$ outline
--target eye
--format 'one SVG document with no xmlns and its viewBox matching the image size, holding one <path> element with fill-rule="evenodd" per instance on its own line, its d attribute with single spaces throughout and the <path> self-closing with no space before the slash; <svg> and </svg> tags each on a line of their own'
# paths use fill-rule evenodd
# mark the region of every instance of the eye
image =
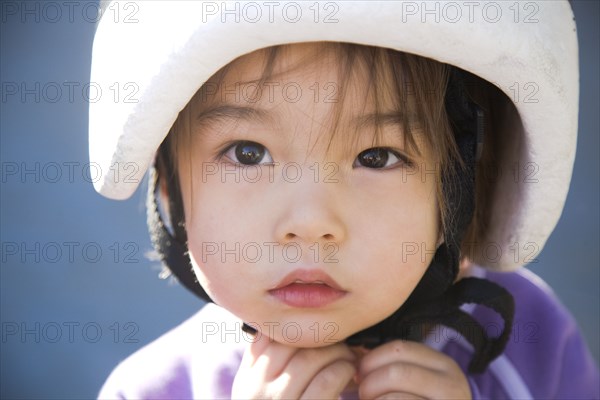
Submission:
<svg viewBox="0 0 600 400">
<path fill-rule="evenodd" d="M 372 148 L 363 151 L 358 155 L 353 164 L 353 167 L 364 167 L 374 169 L 385 169 L 393 167 L 399 164 L 405 164 L 410 166 L 411 162 L 406 157 L 395 151 L 388 148 L 380 147 Z"/>
<path fill-rule="evenodd" d="M 272 163 L 273 161 L 271 156 L 267 149 L 262 145 L 258 143 L 250 141 L 239 141 L 226 148 L 222 154 L 236 164 L 248 165 L 252 165 Z"/>
</svg>

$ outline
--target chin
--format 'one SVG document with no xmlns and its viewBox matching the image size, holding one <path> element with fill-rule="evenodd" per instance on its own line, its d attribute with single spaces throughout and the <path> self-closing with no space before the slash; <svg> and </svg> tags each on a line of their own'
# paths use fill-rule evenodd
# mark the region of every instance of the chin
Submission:
<svg viewBox="0 0 600 400">
<path fill-rule="evenodd" d="M 282 337 L 276 337 L 274 340 L 279 343 L 283 344 L 290 347 L 299 348 L 317 348 L 329 346 L 337 343 L 344 340 L 344 339 L 337 340 L 333 339 L 324 340 L 322 337 L 320 340 L 315 340 L 315 338 L 309 335 L 306 335 L 294 341 L 290 341 L 289 339 Z"/>
<path fill-rule="evenodd" d="M 263 334 L 267 334 L 274 340 L 280 343 L 291 347 L 302 348 L 317 348 L 332 345 L 343 341 L 354 332 L 346 329 L 342 329 L 338 323 L 333 322 L 311 321 L 302 321 L 298 320 L 297 322 L 281 321 L 280 325 L 269 333 L 268 331 L 263 331 Z"/>
</svg>

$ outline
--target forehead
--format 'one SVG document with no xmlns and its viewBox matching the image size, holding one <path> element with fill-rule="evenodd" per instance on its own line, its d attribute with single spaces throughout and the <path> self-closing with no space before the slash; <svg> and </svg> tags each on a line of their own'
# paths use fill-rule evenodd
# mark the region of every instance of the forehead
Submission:
<svg viewBox="0 0 600 400">
<path fill-rule="evenodd" d="M 238 58 L 227 66 L 224 80 L 236 80 L 240 82 L 252 82 L 267 78 L 274 80 L 288 78 L 302 78 L 308 75 L 324 75 L 330 78 L 334 78 L 340 64 L 340 52 L 335 44 L 329 43 L 299 43 L 258 50 Z"/>
<path fill-rule="evenodd" d="M 403 88 L 398 85 L 400 69 L 386 50 L 339 43 L 318 42 L 293 44 L 262 49 L 237 58 L 212 77 L 203 87 L 188 106 L 196 123 L 191 129 L 200 135 L 207 122 L 227 122 L 229 126 L 247 122 L 258 122 L 270 128 L 285 127 L 296 132 L 308 130 L 310 134 L 316 133 L 331 145 L 335 142 L 346 142 L 339 149 L 378 143 L 383 136 L 393 136 L 408 140 L 403 147 L 409 146 L 418 153 L 423 149 L 424 143 L 413 101 L 404 97 Z"/>
<path fill-rule="evenodd" d="M 374 80 L 387 83 L 380 86 L 377 95 L 379 104 L 392 108 L 394 104 L 392 69 L 390 64 L 381 59 L 375 62 L 364 48 L 357 46 L 348 47 L 338 43 L 317 42 L 313 43 L 298 43 L 258 50 L 240 57 L 229 64 L 221 71 L 213 76 L 209 82 L 214 88 L 220 87 L 221 96 L 205 97 L 207 101 L 243 101 L 258 103 L 266 99 L 263 95 L 256 101 L 252 96 L 258 91 L 267 91 L 270 99 L 278 94 L 284 96 L 287 103 L 303 102 L 301 100 L 312 100 L 316 103 L 332 104 L 342 102 L 343 98 L 354 98 L 353 103 L 368 107 L 373 101 L 375 93 L 370 87 Z M 363 100 L 358 103 L 356 96 Z M 223 97 L 223 90 L 228 96 Z"/>
</svg>

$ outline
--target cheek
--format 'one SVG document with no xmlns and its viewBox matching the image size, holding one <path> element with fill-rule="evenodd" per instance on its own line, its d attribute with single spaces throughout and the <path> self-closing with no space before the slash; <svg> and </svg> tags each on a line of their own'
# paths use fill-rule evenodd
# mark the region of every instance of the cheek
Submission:
<svg viewBox="0 0 600 400">
<path fill-rule="evenodd" d="M 403 249 L 409 250 L 418 245 L 433 243 L 432 247 L 437 243 L 439 232 L 439 213 L 434 182 L 422 181 L 416 177 L 398 185 L 399 177 L 392 176 L 381 189 L 368 191 L 369 195 L 359 199 L 354 212 L 354 232 L 363 232 L 363 238 L 371 242 L 376 246 L 384 248 L 390 256 L 397 255 Z M 361 206 L 368 203 L 369 207 Z"/>
<path fill-rule="evenodd" d="M 250 195 L 243 194 L 251 189 L 256 189 L 260 185 L 237 183 L 234 178 L 229 181 L 222 181 L 220 175 L 203 179 L 199 174 L 195 174 L 193 184 L 183 188 L 189 253 L 199 282 L 215 302 L 234 312 L 240 304 L 247 304 L 249 297 L 258 295 L 248 287 L 264 288 L 266 276 L 255 273 L 255 267 L 259 264 L 245 261 L 255 259 L 255 248 L 264 252 L 264 246 L 256 246 L 266 241 L 267 228 L 259 222 L 267 218 L 264 214 L 269 208 L 264 199 L 260 202 L 252 200 Z M 190 187 L 195 188 L 191 194 Z"/>
<path fill-rule="evenodd" d="M 229 208 L 223 198 L 219 186 L 201 181 L 204 179 L 197 165 L 193 165 L 194 174 L 181 174 L 182 189 L 189 254 L 197 277 L 199 282 L 215 302 L 219 302 L 228 287 L 224 282 L 230 281 L 235 286 L 235 280 L 231 279 L 236 273 L 230 268 L 220 268 L 220 262 L 222 248 L 227 248 L 225 241 L 231 235 L 228 228 L 231 224 L 230 217 L 225 210 Z M 220 197 L 221 201 L 217 201 Z"/>
<path fill-rule="evenodd" d="M 415 181 L 413 185 L 407 184 L 401 191 L 397 189 L 392 195 L 374 203 L 369 212 L 363 209 L 362 215 L 364 219 L 358 223 L 364 227 L 361 237 L 356 239 L 358 243 L 362 243 L 362 248 L 371 250 L 357 253 L 356 262 L 370 266 L 370 272 L 364 275 L 364 284 L 375 289 L 369 296 L 372 304 L 376 304 L 380 313 L 388 315 L 401 306 L 419 282 L 432 260 L 436 250 L 439 236 L 438 209 L 433 185 L 417 185 Z"/>
</svg>

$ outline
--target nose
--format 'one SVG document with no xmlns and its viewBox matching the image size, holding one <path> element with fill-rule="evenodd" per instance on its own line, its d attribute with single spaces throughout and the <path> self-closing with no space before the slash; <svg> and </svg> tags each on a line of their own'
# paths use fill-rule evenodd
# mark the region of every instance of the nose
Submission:
<svg viewBox="0 0 600 400">
<path fill-rule="evenodd" d="M 344 241 L 347 234 L 343 216 L 343 207 L 338 200 L 340 196 L 336 192 L 338 183 L 315 182 L 303 180 L 299 182 L 286 184 L 287 188 L 282 188 L 285 192 L 282 211 L 275 225 L 275 237 L 281 243 L 297 242 L 309 246 L 315 243 L 327 243 L 332 242 L 338 244 Z"/>
</svg>

